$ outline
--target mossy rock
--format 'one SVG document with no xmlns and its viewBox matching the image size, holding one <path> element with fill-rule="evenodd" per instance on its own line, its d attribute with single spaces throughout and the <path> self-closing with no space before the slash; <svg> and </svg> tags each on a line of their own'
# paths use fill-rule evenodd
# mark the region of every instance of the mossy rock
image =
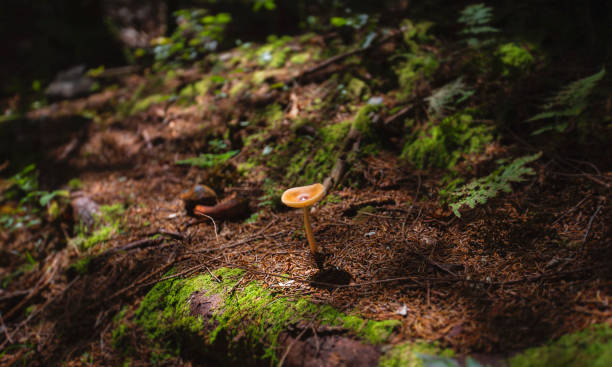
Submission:
<svg viewBox="0 0 612 367">
<path fill-rule="evenodd" d="M 612 326 L 605 324 L 594 325 L 580 332 L 565 335 L 555 341 L 550 342 L 543 346 L 535 348 L 531 348 L 508 360 L 508 367 L 543 367 L 547 366 L 566 367 L 597 367 L 612 366 Z"/>
<path fill-rule="evenodd" d="M 291 298 L 276 293 L 255 282 L 237 287 L 244 274 L 244 270 L 223 268 L 211 274 L 200 275 L 185 279 L 171 279 L 158 283 L 145 297 L 135 315 L 135 323 L 143 329 L 152 344 L 164 349 L 182 354 L 187 350 L 199 350 L 201 354 L 217 358 L 226 364 L 239 363 L 249 365 L 257 365 L 277 362 L 289 344 L 294 344 L 296 351 L 304 352 L 314 345 L 316 336 L 307 334 L 297 342 L 296 335 L 314 325 L 317 329 L 323 357 L 336 353 L 347 362 L 363 360 L 369 363 L 360 365 L 376 365 L 380 353 L 377 346 L 388 341 L 393 332 L 401 323 L 396 320 L 373 321 L 365 319 L 356 314 L 344 314 L 330 306 L 313 304 L 307 297 Z M 286 361 L 286 365 L 292 365 L 291 360 L 301 360 L 299 355 L 290 355 Z M 117 338 L 124 334 L 126 330 L 117 330 Z M 344 350 L 336 350 L 336 345 L 343 346 Z"/>
</svg>

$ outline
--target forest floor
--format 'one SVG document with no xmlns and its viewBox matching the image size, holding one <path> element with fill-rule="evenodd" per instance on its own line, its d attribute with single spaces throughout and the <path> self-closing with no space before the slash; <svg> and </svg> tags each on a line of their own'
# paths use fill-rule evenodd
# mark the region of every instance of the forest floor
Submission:
<svg viewBox="0 0 612 367">
<path fill-rule="evenodd" d="M 313 36 L 271 42 L 267 52 L 252 44 L 212 56 L 196 66 L 157 71 L 148 70 L 116 76 L 99 91 L 82 98 L 52 103 L 13 121 L 1 122 L 15 143 L 37 150 L 35 170 L 16 175 L 13 156 L 3 167 L 1 211 L 5 228 L 0 234 L 1 364 L 117 365 L 127 361 L 133 365 L 150 364 L 151 349 L 135 325 L 130 329 L 137 346 L 128 356 L 114 347 L 118 313 L 132 320 L 144 296 L 159 280 L 213 273 L 223 267 L 246 271 L 232 290 L 239 292 L 253 280 L 279 297 L 301 298 L 370 320 L 397 320 L 386 345 L 419 340 L 494 363 L 523 350 L 597 324 L 612 324 L 611 211 L 612 160 L 604 143 L 584 143 L 578 151 L 573 144 L 540 136 L 532 137 L 522 123 L 542 100 L 532 96 L 555 94 L 541 86 L 533 87 L 528 71 L 515 79 L 498 76 L 501 85 L 491 86 L 497 71 L 491 71 L 486 80 L 441 60 L 436 78 L 424 72 L 412 81 L 415 92 L 405 98 L 391 71 L 374 66 L 405 47 L 401 35 L 369 49 L 326 64 L 325 52 L 334 40 Z M 324 181 L 343 162 L 347 169 L 312 213 L 314 233 L 326 257 L 315 265 L 305 238 L 301 213 L 278 202 L 284 188 Z M 449 206 L 448 192 L 525 156 L 534 157 L 521 179 L 473 207 L 459 206 L 460 218 Z M 476 94 L 452 113 L 433 114 L 424 98 L 463 72 Z M 412 155 L 404 147 L 432 136 L 428 126 L 456 116 L 456 130 L 472 136 L 454 145 L 442 143 L 443 149 Z M 185 204 L 197 184 L 212 187 L 219 201 L 233 204 L 209 217 L 188 215 Z M 508 98 L 519 111 L 504 122 L 481 106 Z M 424 42 L 417 47 L 440 60 L 453 54 L 438 43 Z M 360 130 L 359 150 L 352 151 L 343 146 L 351 130 Z M 166 357 L 160 364 L 196 363 L 180 352 Z M 285 54 L 276 66 L 264 65 L 279 47 Z M 466 50 L 462 52 L 463 66 L 476 62 Z M 463 132 L 459 113 L 471 116 Z M 590 74 L 579 72 L 567 75 L 573 80 Z M 90 228 L 82 224 L 88 216 L 95 216 Z M 475 150 L 462 148 L 481 138 Z M 531 108 L 522 107 L 530 97 Z M 199 160 L 183 161 L 202 154 Z"/>
</svg>

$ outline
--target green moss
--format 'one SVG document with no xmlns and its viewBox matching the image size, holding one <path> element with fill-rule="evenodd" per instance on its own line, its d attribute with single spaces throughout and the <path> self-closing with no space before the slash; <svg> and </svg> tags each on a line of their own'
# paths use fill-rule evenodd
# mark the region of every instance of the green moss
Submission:
<svg viewBox="0 0 612 367">
<path fill-rule="evenodd" d="M 222 307 L 217 308 L 211 321 L 215 328 L 203 338 L 203 347 L 213 344 L 222 334 L 225 341 L 230 341 L 228 361 L 240 352 L 239 348 L 246 345 L 254 349 L 259 345 L 263 347 L 263 353 L 255 358 L 276 360 L 279 334 L 291 325 L 316 316 L 322 324 L 342 326 L 364 341 L 376 344 L 385 342 L 400 322 L 395 320 L 378 321 L 366 320 L 356 315 L 346 315 L 329 306 L 319 306 L 304 298 L 293 299 L 279 295 L 263 287 L 257 282 L 247 283 L 242 289 L 236 290 L 234 286 L 244 274 L 244 270 L 223 268 L 215 271 L 215 278 L 210 275 L 200 275 L 186 279 L 171 279 L 157 284 L 145 297 L 136 313 L 136 321 L 145 331 L 149 338 L 157 342 L 166 340 L 166 348 L 181 348 L 181 338 L 176 336 L 183 334 L 199 335 L 204 325 L 202 318 L 190 316 L 189 303 L 190 295 L 196 291 L 205 291 L 208 295 L 217 294 L 224 300 Z"/>
<path fill-rule="evenodd" d="M 462 113 L 447 117 L 437 124 L 431 124 L 425 129 L 420 131 L 404 145 L 400 158 L 407 159 L 420 169 L 432 167 L 445 168 L 452 168 L 464 154 L 478 153 L 482 148 L 493 139 L 490 128 L 484 125 L 475 123 L 469 114 Z"/>
<path fill-rule="evenodd" d="M 419 44 L 430 40 L 432 38 L 427 33 L 434 23 L 426 21 L 424 22 L 420 22 L 416 24 L 409 19 L 405 19 L 402 23 L 403 35 L 404 40 L 409 47 L 412 53 L 418 53 L 419 49 Z"/>
<path fill-rule="evenodd" d="M 421 55 L 413 54 L 402 55 L 407 59 L 395 69 L 395 71 L 398 77 L 398 83 L 400 87 L 399 98 L 409 98 L 412 94 L 418 81 L 430 78 L 437 69 L 440 64 L 433 54 L 426 53 Z"/>
<path fill-rule="evenodd" d="M 131 109 L 130 114 L 136 114 L 143 111 L 147 110 L 151 105 L 159 103 L 164 102 L 170 99 L 171 97 L 170 95 L 158 94 L 154 94 L 139 100 L 135 103 Z"/>
<path fill-rule="evenodd" d="M 263 66 L 267 66 L 273 68 L 281 68 L 286 62 L 292 49 L 285 45 L 293 39 L 288 36 L 278 38 L 274 36 L 270 36 L 268 39 L 268 43 L 260 47 L 255 53 L 258 63 Z"/>
<path fill-rule="evenodd" d="M 384 354 L 379 361 L 379 367 L 423 367 L 424 365 L 422 360 L 419 355 L 421 354 L 430 355 L 437 355 L 445 357 L 451 357 L 455 353 L 449 349 L 441 349 L 437 343 L 413 342 L 407 342 L 396 345 Z"/>
<path fill-rule="evenodd" d="M 282 121 L 284 117 L 284 113 L 282 108 L 279 104 L 275 103 L 274 104 L 268 105 L 265 109 L 263 113 L 261 114 L 261 118 L 265 121 L 268 126 L 274 128 Z"/>
<path fill-rule="evenodd" d="M 102 243 L 110 239 L 115 234 L 118 232 L 118 224 L 115 224 L 104 226 L 94 231 L 91 236 L 87 237 L 81 245 L 82 249 L 88 249 L 100 243 Z"/>
<path fill-rule="evenodd" d="M 125 211 L 124 205 L 120 203 L 117 203 L 112 205 L 104 205 L 100 206 L 100 214 L 95 219 L 93 231 L 90 234 L 87 229 L 82 224 L 78 224 L 75 228 L 75 232 L 76 236 L 70 240 L 71 244 L 85 250 L 92 248 L 99 244 L 107 241 L 120 231 L 122 221 L 122 217 Z M 78 266 L 85 265 L 85 263 L 83 263 Z"/>
<path fill-rule="evenodd" d="M 531 53 L 523 47 L 511 42 L 499 46 L 496 53 L 503 65 L 503 75 L 507 76 L 514 72 L 523 72 L 528 70 L 533 64 L 535 60 Z"/>
<path fill-rule="evenodd" d="M 248 89 L 248 84 L 241 80 L 238 80 L 238 81 L 234 83 L 230 89 L 229 93 L 230 97 L 234 97 L 238 95 L 247 89 Z"/>
<path fill-rule="evenodd" d="M 296 64 L 298 65 L 306 63 L 310 58 L 312 53 L 308 52 L 302 52 L 292 55 L 289 60 L 291 64 Z"/>
<path fill-rule="evenodd" d="M 181 160 L 177 160 L 174 164 L 181 165 L 188 165 L 195 166 L 201 168 L 212 168 L 225 163 L 225 162 L 238 153 L 237 149 L 223 153 L 217 154 L 207 153 L 203 153 L 196 157 L 192 157 Z"/>
<path fill-rule="evenodd" d="M 370 92 L 369 88 L 367 84 L 361 80 L 357 78 L 351 78 L 347 86 L 346 90 L 349 97 L 354 100 L 358 100 L 365 99 L 369 98 Z"/>
<path fill-rule="evenodd" d="M 181 89 L 179 93 L 179 100 L 190 100 L 200 95 L 205 95 L 209 90 L 213 84 L 212 80 L 209 78 L 205 78 L 201 80 L 192 84 L 190 84 Z"/>
<path fill-rule="evenodd" d="M 89 270 L 89 266 L 93 258 L 92 256 L 87 255 L 81 257 L 73 263 L 70 266 L 70 268 L 74 269 L 77 273 L 82 275 L 87 274 Z"/>
<path fill-rule="evenodd" d="M 364 137 L 369 137 L 373 136 L 371 123 L 372 115 L 379 111 L 381 107 L 380 105 L 371 105 L 367 104 L 360 108 L 355 117 L 353 123 L 354 128 L 358 131 L 361 132 Z"/>
<path fill-rule="evenodd" d="M 580 332 L 566 335 L 555 341 L 550 342 L 542 347 L 532 348 L 516 356 L 511 358 L 508 362 L 509 367 L 525 367 L 552 366 L 563 367 L 567 366 L 580 367 L 597 367 L 612 366 L 612 329 L 609 325 L 603 324 L 592 326 Z"/>
<path fill-rule="evenodd" d="M 68 183 L 68 187 L 72 190 L 78 190 L 83 188 L 84 186 L 84 185 L 81 180 L 77 178 L 72 178 Z"/>
</svg>

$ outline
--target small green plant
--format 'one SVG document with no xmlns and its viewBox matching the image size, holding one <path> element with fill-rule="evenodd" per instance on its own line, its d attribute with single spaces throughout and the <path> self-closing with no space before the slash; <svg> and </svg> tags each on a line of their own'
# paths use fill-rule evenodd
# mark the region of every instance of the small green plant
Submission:
<svg viewBox="0 0 612 367">
<path fill-rule="evenodd" d="M 395 68 L 395 72 L 398 77 L 398 83 L 400 87 L 399 98 L 407 99 L 412 95 L 418 82 L 426 79 L 432 76 L 440 64 L 433 54 L 425 53 L 417 55 L 410 53 L 400 55 L 405 60 Z"/>
<path fill-rule="evenodd" d="M 356 14 L 351 16 L 345 17 L 332 17 L 330 20 L 330 24 L 335 27 L 341 27 L 345 26 L 350 27 L 357 29 L 361 28 L 367 24 L 370 17 L 366 14 L 362 13 L 363 14 Z"/>
<path fill-rule="evenodd" d="M 465 40 L 470 47 L 479 48 L 490 44 L 491 40 L 485 37 L 490 37 L 492 33 L 500 32 L 499 30 L 489 25 L 493 17 L 491 8 L 482 3 L 467 6 L 467 7 L 462 10 L 458 22 L 463 24 L 465 26 L 460 33 L 469 37 Z"/>
<path fill-rule="evenodd" d="M 542 112 L 534 116 L 527 120 L 529 122 L 544 120 L 553 120 L 554 122 L 535 131 L 533 135 L 541 134 L 546 131 L 554 130 L 560 132 L 564 132 L 568 125 L 567 118 L 576 117 L 582 114 L 588 106 L 588 99 L 594 89 L 605 74 L 605 68 L 603 68 L 597 73 L 573 82 L 564 87 L 545 104 L 541 106 Z"/>
<path fill-rule="evenodd" d="M 236 150 L 232 150 L 224 153 L 216 154 L 205 153 L 201 154 L 197 157 L 188 158 L 183 160 L 179 160 L 175 162 L 178 165 L 187 165 L 196 166 L 200 168 L 210 168 L 224 163 L 239 152 Z"/>
<path fill-rule="evenodd" d="M 72 190 L 79 190 L 83 188 L 85 186 L 79 178 L 72 178 L 68 183 L 68 187 Z"/>
<path fill-rule="evenodd" d="M 500 192 L 504 192 L 508 193 L 512 191 L 511 183 L 521 182 L 525 180 L 525 176 L 534 175 L 535 171 L 526 165 L 540 158 L 542 153 L 536 153 L 536 154 L 520 157 L 508 164 L 503 164 L 505 161 L 497 161 L 502 165 L 493 172 L 487 176 L 474 180 L 455 191 L 449 194 L 449 205 L 453 212 L 457 217 L 461 217 L 459 209 L 466 205 L 472 209 L 478 204 L 484 204 L 490 199 L 496 197 Z"/>
<path fill-rule="evenodd" d="M 56 201 L 61 200 L 66 201 L 70 193 L 66 190 L 58 190 L 50 191 L 38 190 L 38 173 L 34 164 L 30 164 L 21 171 L 8 179 L 8 188 L 3 191 L 0 196 L 0 201 L 18 202 L 17 206 L 9 205 L 5 205 L 0 213 L 0 224 L 6 228 L 15 229 L 24 227 L 30 227 L 41 223 L 41 219 L 44 214 L 44 209 L 48 209 L 51 214 L 57 214 L 58 208 Z"/>
<path fill-rule="evenodd" d="M 70 244 L 78 247 L 83 250 L 87 250 L 101 243 L 103 243 L 109 240 L 115 235 L 120 232 L 122 222 L 121 218 L 125 211 L 124 205 L 119 203 L 111 205 L 104 205 L 100 207 L 100 215 L 96 216 L 94 228 L 91 232 L 81 223 L 77 224 L 74 231 L 76 235 L 70 240 Z"/>
</svg>

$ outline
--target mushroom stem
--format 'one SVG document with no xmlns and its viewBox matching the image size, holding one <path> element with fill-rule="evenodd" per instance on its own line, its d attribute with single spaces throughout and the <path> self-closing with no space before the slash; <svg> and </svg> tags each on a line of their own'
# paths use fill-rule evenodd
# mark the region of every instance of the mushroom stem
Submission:
<svg viewBox="0 0 612 367">
<path fill-rule="evenodd" d="M 305 229 L 310 248 L 312 254 L 318 253 L 318 245 L 314 237 L 311 226 L 310 221 L 309 207 L 304 207 L 303 209 L 304 217 L 304 221 Z"/>
</svg>

